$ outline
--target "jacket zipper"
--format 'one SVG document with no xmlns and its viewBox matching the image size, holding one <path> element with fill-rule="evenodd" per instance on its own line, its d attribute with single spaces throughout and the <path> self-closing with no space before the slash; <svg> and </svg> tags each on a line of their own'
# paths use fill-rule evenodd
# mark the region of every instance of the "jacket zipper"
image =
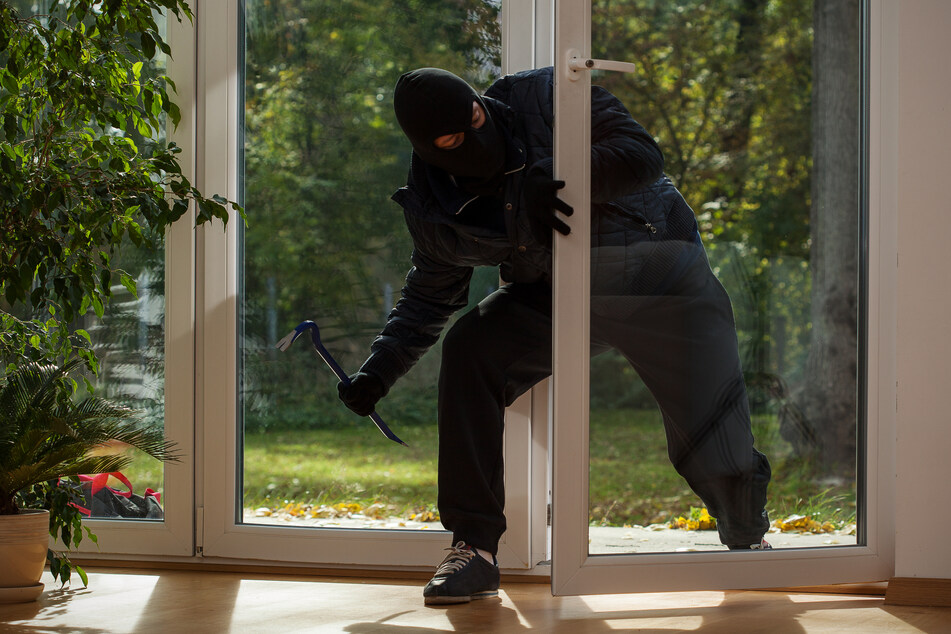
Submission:
<svg viewBox="0 0 951 634">
<path fill-rule="evenodd" d="M 633 220 L 641 225 L 638 227 L 631 227 L 634 228 L 638 228 L 655 235 L 658 231 L 656 226 L 646 219 L 640 217 L 635 213 L 630 213 L 615 203 L 607 203 L 607 207 L 611 210 L 611 213 L 624 219 Z"/>
</svg>

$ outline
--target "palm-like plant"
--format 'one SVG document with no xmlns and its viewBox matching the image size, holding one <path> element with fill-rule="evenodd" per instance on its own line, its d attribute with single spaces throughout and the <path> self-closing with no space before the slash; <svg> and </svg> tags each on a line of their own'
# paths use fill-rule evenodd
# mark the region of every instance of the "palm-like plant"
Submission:
<svg viewBox="0 0 951 634">
<path fill-rule="evenodd" d="M 17 514 L 16 493 L 35 484 L 70 476 L 118 471 L 131 461 L 131 456 L 118 454 L 94 455 L 90 452 L 115 441 L 129 445 L 159 460 L 165 461 L 177 459 L 171 444 L 165 440 L 163 430 L 142 424 L 136 411 L 96 397 L 89 397 L 77 402 L 64 395 L 61 382 L 67 379 L 67 373 L 80 363 L 76 360 L 60 368 L 36 364 L 30 364 L 5 377 L 0 385 L 0 514 Z"/>
<path fill-rule="evenodd" d="M 106 473 L 120 470 L 133 459 L 128 455 L 113 453 L 100 454 L 102 448 L 116 441 L 135 448 L 159 460 L 172 461 L 179 459 L 171 443 L 165 440 L 163 430 L 144 424 L 136 411 L 97 397 L 78 400 L 71 398 L 68 373 L 82 363 L 76 360 L 61 367 L 31 363 L 20 368 L 0 379 L 0 515 L 18 514 L 21 503 L 27 500 L 50 509 L 50 532 L 55 537 L 61 537 L 68 547 L 78 545 L 81 535 L 80 513 L 68 503 L 71 498 L 57 484 L 61 479 L 87 474 Z M 51 552 L 48 556 L 53 574 L 67 582 L 72 566 L 67 557 Z"/>
</svg>

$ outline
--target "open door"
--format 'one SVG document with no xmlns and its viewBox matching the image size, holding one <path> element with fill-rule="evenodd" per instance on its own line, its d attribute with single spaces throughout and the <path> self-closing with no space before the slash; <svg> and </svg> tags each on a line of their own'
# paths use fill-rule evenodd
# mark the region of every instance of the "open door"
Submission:
<svg viewBox="0 0 951 634">
<path fill-rule="evenodd" d="M 880 451 L 892 422 L 894 384 L 879 357 L 892 335 L 876 286 L 889 254 L 877 252 L 878 195 L 867 179 L 867 161 L 878 149 L 875 71 L 878 52 L 867 47 L 883 11 L 880 1 L 864 5 L 850 16 L 811 15 L 812 3 L 744 3 L 744 15 L 713 15 L 739 9 L 719 3 L 619 3 L 555 1 L 555 177 L 567 182 L 561 197 L 575 208 L 569 236 L 555 235 L 554 360 L 552 399 L 552 590 L 555 595 L 647 591 L 772 587 L 884 580 L 893 573 L 890 487 L 882 474 L 892 473 L 890 453 Z M 623 65 L 595 60 L 613 50 L 639 65 L 631 77 L 632 113 L 656 137 L 667 158 L 667 170 L 699 216 L 698 245 L 731 297 L 739 336 L 738 347 L 757 446 L 766 445 L 773 470 L 767 505 L 773 523 L 765 538 L 776 546 L 771 551 L 729 551 L 708 526 L 699 497 L 694 519 L 684 507 L 684 523 L 669 515 L 634 523 L 612 520 L 633 505 L 620 489 L 650 499 L 653 484 L 668 473 L 636 479 L 622 466 L 644 460 L 649 451 L 670 453 L 680 465 L 676 443 L 656 442 L 630 442 L 630 428 L 663 430 L 666 413 L 623 403 L 610 408 L 598 393 L 610 376 L 624 376 L 657 390 L 656 376 L 636 377 L 625 361 L 646 374 L 635 353 L 613 360 L 596 356 L 598 380 L 593 380 L 592 351 L 601 352 L 605 340 L 594 307 L 604 308 L 603 298 L 591 299 L 592 283 L 604 288 L 604 270 L 591 260 L 603 256 L 604 238 L 597 233 L 604 209 L 591 206 L 591 74 L 588 69 L 625 70 Z M 841 508 L 820 510 L 823 495 L 818 476 L 804 478 L 795 470 L 810 447 L 789 442 L 789 415 L 799 412 L 802 426 L 808 413 L 790 384 L 806 385 L 805 375 L 822 371 L 822 335 L 819 301 L 819 214 L 831 214 L 821 184 L 802 184 L 807 195 L 791 201 L 771 199 L 779 218 L 801 218 L 800 224 L 778 230 L 781 239 L 810 228 L 799 260 L 750 237 L 724 231 L 722 224 L 744 222 L 741 212 L 768 214 L 765 200 L 726 189 L 720 198 L 702 198 L 703 183 L 685 167 L 691 152 L 711 151 L 706 173 L 729 175 L 730 152 L 742 150 L 746 159 L 765 152 L 762 123 L 772 115 L 766 106 L 749 106 L 741 131 L 749 133 L 742 147 L 703 148 L 704 121 L 690 115 L 685 104 L 709 100 L 708 107 L 729 109 L 728 101 L 714 103 L 716 92 L 703 81 L 731 82 L 730 77 L 692 76 L 689 62 L 671 70 L 670 61 L 707 41 L 734 48 L 721 73 L 737 73 L 736 81 L 722 93 L 727 99 L 755 83 L 756 71 L 743 58 L 759 60 L 791 32 L 795 20 L 814 41 L 799 41 L 799 54 L 821 59 L 830 40 L 843 41 L 847 58 L 855 60 L 832 85 L 822 69 L 797 93 L 812 97 L 811 126 L 816 130 L 805 151 L 805 178 L 825 166 L 836 133 L 829 126 L 828 108 L 854 102 L 854 174 L 837 185 L 855 201 L 842 212 L 850 215 L 858 269 L 849 290 L 858 298 L 849 317 L 858 336 L 853 365 L 854 403 L 844 438 L 854 438 L 854 459 L 844 452 L 848 466 L 827 482 Z M 829 19 L 838 19 L 857 35 L 856 39 L 829 37 Z M 605 501 L 600 483 L 609 477 L 630 478 Z M 617 321 L 641 319 L 639 295 L 628 314 L 612 316 Z M 608 76 L 598 78 L 620 95 L 624 86 Z M 639 290 L 655 296 L 651 301 L 665 301 L 664 291 Z M 790 492 L 798 476 L 804 484 L 800 496 Z M 731 271 L 748 272 L 739 283 L 730 279 Z M 669 326 L 675 338 L 686 336 L 673 321 Z M 772 170 L 780 158 L 759 157 Z M 592 47 L 592 10 L 599 32 Z M 684 482 L 685 494 L 672 500 L 675 505 L 691 498 Z M 599 41 L 623 36 L 630 38 L 621 44 Z M 750 88 L 746 96 L 755 99 L 762 86 Z M 776 389 L 762 400 L 764 383 Z M 807 201 L 810 190 L 814 198 L 811 220 Z M 730 52 L 709 49 L 710 58 Z M 690 137 L 693 149 L 677 143 Z M 676 104 L 665 91 L 678 91 Z M 650 240 L 664 240 L 662 228 Z M 790 355 L 789 344 L 803 347 Z"/>
</svg>

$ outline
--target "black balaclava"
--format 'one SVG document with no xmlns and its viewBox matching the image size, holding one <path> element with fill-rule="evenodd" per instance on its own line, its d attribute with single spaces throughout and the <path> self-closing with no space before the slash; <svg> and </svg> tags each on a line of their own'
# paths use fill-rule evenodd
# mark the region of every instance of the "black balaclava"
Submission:
<svg viewBox="0 0 951 634">
<path fill-rule="evenodd" d="M 506 143 L 504 134 L 492 117 L 482 98 L 462 79 L 448 71 L 432 68 L 423 68 L 403 74 L 397 82 L 394 95 L 394 108 L 398 122 L 416 152 L 424 162 L 442 169 L 456 177 L 463 187 L 476 193 L 484 193 L 498 186 L 504 167 Z M 448 150 L 437 148 L 433 142 L 440 136 L 464 132 L 464 140 L 459 146 Z M 478 130 L 471 127 L 474 101 L 485 111 L 485 122 Z"/>
</svg>

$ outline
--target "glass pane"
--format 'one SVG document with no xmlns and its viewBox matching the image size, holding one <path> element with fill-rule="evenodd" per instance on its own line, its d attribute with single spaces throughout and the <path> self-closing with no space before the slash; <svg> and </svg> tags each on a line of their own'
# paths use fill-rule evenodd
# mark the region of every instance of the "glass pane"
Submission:
<svg viewBox="0 0 951 634">
<path fill-rule="evenodd" d="M 589 551 L 596 554 L 725 549 L 724 543 L 749 547 L 767 526 L 760 516 L 766 471 L 746 432 L 750 419 L 756 450 L 765 454 L 772 469 L 764 505 L 770 518 L 765 538 L 775 548 L 856 544 L 858 531 L 856 437 L 860 422 L 857 405 L 858 274 L 860 82 L 860 21 L 858 1 L 815 4 L 810 0 L 627 2 L 595 2 L 592 35 L 594 57 L 636 62 L 636 74 L 596 74 L 592 80 L 617 96 L 660 145 L 670 185 L 659 186 L 629 206 L 627 278 L 613 274 L 607 249 L 592 251 L 592 343 L 611 347 L 591 360 Z M 694 213 L 679 214 L 671 186 L 677 188 Z M 635 236 L 629 217 L 657 225 Z"/>
<path fill-rule="evenodd" d="M 96 395 L 140 411 L 146 423 L 164 429 L 165 348 L 165 287 L 164 252 L 161 248 L 153 252 L 139 250 L 128 239 L 112 261 L 114 266 L 127 272 L 136 282 L 136 294 L 131 293 L 122 283 L 111 285 L 112 298 L 103 318 L 99 320 L 91 309 L 76 325 L 89 333 L 100 364 L 100 375 L 88 377 Z M 106 482 L 107 486 L 125 494 L 131 485 L 134 503 L 125 503 L 125 497 L 107 495 L 90 497 L 89 487 L 85 488 L 90 516 L 99 519 L 161 520 L 164 516 L 164 468 L 161 462 L 137 450 L 126 449 L 134 460 L 122 472 L 128 483 L 112 477 Z M 156 137 L 144 138 L 132 124 L 123 130 L 93 122 L 91 126 L 102 134 L 130 137 L 143 157 L 150 155 L 153 148 L 167 144 L 166 120 L 163 113 L 161 129 Z M 166 74 L 167 56 L 158 50 L 153 59 L 143 65 L 141 79 L 142 83 Z M 8 3 L 24 15 L 47 15 L 52 0 L 17 0 Z M 160 14 L 155 17 L 161 36 L 165 38 L 166 18 Z M 108 448 L 111 454 L 118 448 Z"/>
<path fill-rule="evenodd" d="M 413 249 L 400 207 L 389 198 L 405 182 L 411 150 L 392 113 L 393 87 L 402 72 L 427 65 L 454 71 L 481 91 L 499 74 L 498 3 L 476 0 L 418 5 L 391 1 L 249 0 L 245 3 L 243 189 L 248 222 L 243 234 L 240 403 L 243 423 L 242 474 L 243 522 L 342 527 L 410 529 L 441 528 L 436 511 L 436 379 L 439 367 L 439 343 L 378 404 L 379 415 L 409 447 L 401 447 L 383 436 L 369 419 L 352 414 L 337 398 L 337 378 L 317 355 L 308 334 L 282 353 L 275 344 L 305 319 L 317 323 L 322 343 L 347 374 L 358 370 L 398 298 Z M 498 286 L 497 269 L 477 269 L 470 287 L 470 307 Z"/>
</svg>

